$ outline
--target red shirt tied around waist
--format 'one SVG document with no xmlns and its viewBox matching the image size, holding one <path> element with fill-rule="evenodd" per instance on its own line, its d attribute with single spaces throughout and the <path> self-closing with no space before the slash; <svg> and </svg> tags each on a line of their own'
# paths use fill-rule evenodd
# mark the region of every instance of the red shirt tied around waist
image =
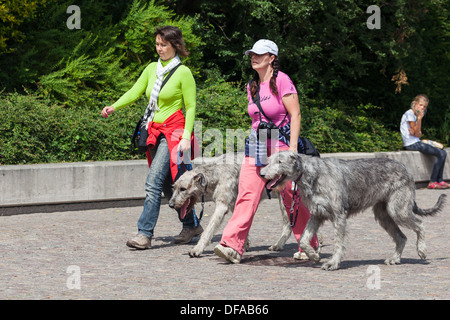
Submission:
<svg viewBox="0 0 450 320">
<path fill-rule="evenodd" d="M 166 138 L 170 152 L 170 167 L 172 178 L 174 181 L 178 171 L 177 162 L 178 152 L 177 148 L 184 132 L 185 120 L 184 115 L 180 109 L 162 123 L 150 122 L 149 121 L 148 130 L 149 135 L 147 141 L 147 145 L 151 148 L 155 148 L 159 135 L 163 134 Z M 198 142 L 193 133 L 191 135 L 191 151 L 190 160 L 194 159 L 199 153 L 199 147 Z M 149 150 L 146 153 L 149 166 L 151 166 L 152 161 Z"/>
</svg>

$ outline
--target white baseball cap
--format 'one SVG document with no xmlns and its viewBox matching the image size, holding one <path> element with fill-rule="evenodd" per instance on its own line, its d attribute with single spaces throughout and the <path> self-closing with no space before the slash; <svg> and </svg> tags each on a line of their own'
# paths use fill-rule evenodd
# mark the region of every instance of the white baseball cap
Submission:
<svg viewBox="0 0 450 320">
<path fill-rule="evenodd" d="M 273 41 L 265 39 L 260 39 L 262 40 L 258 40 L 253 46 L 252 49 L 246 51 L 244 54 L 248 56 L 250 53 L 261 54 L 270 53 L 275 55 L 278 56 L 278 47 Z"/>
</svg>

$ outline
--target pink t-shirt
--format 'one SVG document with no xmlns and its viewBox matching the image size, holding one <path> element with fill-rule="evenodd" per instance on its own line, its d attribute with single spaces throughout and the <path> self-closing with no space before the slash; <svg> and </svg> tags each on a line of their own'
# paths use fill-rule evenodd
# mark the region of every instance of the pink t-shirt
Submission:
<svg viewBox="0 0 450 320">
<path fill-rule="evenodd" d="M 279 71 L 276 79 L 276 83 L 278 91 L 278 96 L 274 96 L 270 88 L 270 80 L 267 81 L 260 84 L 260 102 L 265 114 L 270 118 L 275 125 L 279 126 L 283 126 L 290 122 L 290 118 L 289 114 L 286 116 L 287 111 L 282 101 L 282 97 L 287 94 L 297 94 L 297 91 L 291 79 L 283 72 Z M 252 120 L 252 129 L 257 130 L 260 121 L 259 110 L 257 106 L 253 101 L 251 95 L 249 85 L 247 85 L 248 101 L 249 101 L 248 108 L 248 112 Z M 285 143 L 279 141 L 274 145 L 280 147 L 287 147 Z M 261 113 L 261 118 L 263 121 L 267 121 L 267 119 Z"/>
</svg>

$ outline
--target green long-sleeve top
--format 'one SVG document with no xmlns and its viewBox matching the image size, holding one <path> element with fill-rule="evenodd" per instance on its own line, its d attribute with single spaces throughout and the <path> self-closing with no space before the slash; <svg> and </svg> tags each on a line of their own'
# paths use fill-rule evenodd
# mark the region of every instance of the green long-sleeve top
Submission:
<svg viewBox="0 0 450 320">
<path fill-rule="evenodd" d="M 185 109 L 185 115 L 186 121 L 182 138 L 190 140 L 195 118 L 196 98 L 196 85 L 192 73 L 188 67 L 181 65 L 173 74 L 159 93 L 158 102 L 159 111 L 156 111 L 153 121 L 157 123 L 162 123 L 173 114 L 177 111 L 181 109 L 184 103 Z M 134 102 L 145 92 L 147 98 L 149 98 L 156 79 L 156 70 L 157 62 L 153 62 L 146 67 L 137 81 L 131 89 L 124 94 L 112 105 L 116 111 Z M 171 61 L 162 61 L 162 65 L 165 66 Z"/>
</svg>

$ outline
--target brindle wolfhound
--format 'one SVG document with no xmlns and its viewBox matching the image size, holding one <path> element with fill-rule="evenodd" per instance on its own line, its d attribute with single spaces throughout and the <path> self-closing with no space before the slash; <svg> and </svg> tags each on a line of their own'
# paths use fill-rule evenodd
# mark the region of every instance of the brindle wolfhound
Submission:
<svg viewBox="0 0 450 320">
<path fill-rule="evenodd" d="M 268 180 L 267 188 L 276 188 L 286 179 L 295 181 L 298 185 L 302 201 L 310 209 L 311 217 L 299 242 L 300 248 L 304 250 L 310 260 L 318 262 L 320 258 L 310 245 L 311 238 L 325 220 L 331 220 L 335 229 L 335 245 L 334 252 L 330 260 L 322 265 L 322 269 L 329 270 L 334 270 L 338 268 L 344 252 L 344 241 L 347 218 L 372 206 L 376 219 L 393 239 L 396 245 L 395 254 L 384 262 L 388 264 L 399 264 L 406 241 L 406 236 L 399 230 L 399 225 L 407 227 L 415 231 L 417 235 L 417 253 L 422 260 L 426 258 L 426 250 L 424 230 L 421 219 L 416 216 L 423 216 L 434 215 L 442 209 L 446 195 L 442 194 L 433 208 L 424 210 L 419 208 L 415 202 L 415 184 L 413 178 L 404 165 L 399 162 L 385 158 L 356 159 L 347 161 L 330 158 L 323 159 L 314 157 L 310 157 L 286 151 L 277 153 L 269 159 L 269 164 L 259 172 L 262 177 Z"/>
<path fill-rule="evenodd" d="M 238 184 L 241 165 L 235 162 L 234 164 L 227 164 L 225 156 L 215 159 L 209 163 L 204 164 L 184 173 L 173 185 L 173 193 L 169 203 L 169 207 L 179 210 L 182 217 L 193 208 L 196 203 L 202 200 L 202 196 L 210 198 L 215 202 L 215 210 L 205 230 L 202 234 L 198 242 L 189 252 L 190 257 L 196 257 L 200 256 L 208 245 L 224 219 L 226 213 L 232 214 L 233 212 L 238 192 Z M 282 218 L 283 224 L 281 236 L 277 242 L 268 249 L 272 251 L 281 251 L 292 232 L 290 225 L 289 219 L 279 193 L 276 192 L 271 195 L 278 197 Z M 300 259 L 301 257 L 300 252 L 296 252 L 293 258 Z M 266 198 L 264 190 L 262 199 Z M 248 242 L 246 242 L 246 247 L 248 250 Z"/>
</svg>

